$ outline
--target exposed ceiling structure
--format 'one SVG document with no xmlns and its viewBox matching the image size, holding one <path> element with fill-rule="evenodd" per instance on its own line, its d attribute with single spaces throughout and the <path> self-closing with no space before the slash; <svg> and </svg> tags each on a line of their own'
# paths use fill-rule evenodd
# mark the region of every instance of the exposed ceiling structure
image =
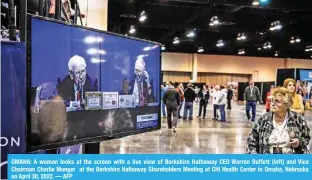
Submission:
<svg viewBox="0 0 312 180">
<path fill-rule="evenodd" d="M 109 0 L 108 9 L 108 30 L 114 32 L 122 34 L 127 34 L 139 38 L 155 41 L 163 44 L 168 52 L 172 52 L 195 53 L 199 52 L 207 54 L 235 55 L 269 57 L 298 58 L 312 59 L 312 46 L 310 51 L 308 46 L 312 44 L 312 0 Z M 143 10 L 147 18 L 144 22 L 139 21 Z M 134 34 L 129 33 L 131 26 L 136 30 Z M 175 38 L 179 40 L 179 43 L 175 44 L 173 42 Z M 253 5 L 255 1 L 259 2 L 259 5 Z M 194 38 L 192 34 L 187 34 L 194 31 Z M 200 47 L 203 51 L 198 51 Z"/>
</svg>

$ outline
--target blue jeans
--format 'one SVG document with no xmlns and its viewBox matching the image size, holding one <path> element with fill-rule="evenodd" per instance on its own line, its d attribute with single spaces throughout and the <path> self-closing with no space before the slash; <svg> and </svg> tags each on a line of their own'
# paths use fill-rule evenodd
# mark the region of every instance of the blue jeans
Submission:
<svg viewBox="0 0 312 180">
<path fill-rule="evenodd" d="M 166 117 L 166 106 L 163 101 L 164 100 L 161 100 L 161 104 L 162 112 L 163 117 Z"/>
<path fill-rule="evenodd" d="M 214 119 L 218 119 L 217 114 L 217 110 L 219 109 L 219 105 L 214 104 L 213 106 L 214 118 Z"/>
<path fill-rule="evenodd" d="M 246 114 L 249 121 L 250 117 L 250 107 L 252 110 L 252 116 L 251 121 L 255 121 L 256 111 L 256 105 L 257 103 L 253 101 L 248 101 L 246 105 Z"/>
<path fill-rule="evenodd" d="M 226 119 L 225 114 L 225 105 L 218 105 L 220 111 L 221 117 L 221 121 L 225 121 L 226 120 L 225 117 Z"/>
<path fill-rule="evenodd" d="M 186 119 L 187 118 L 188 110 L 189 112 L 189 119 L 192 119 L 193 117 L 193 102 L 185 102 L 184 111 L 183 119 Z"/>
</svg>

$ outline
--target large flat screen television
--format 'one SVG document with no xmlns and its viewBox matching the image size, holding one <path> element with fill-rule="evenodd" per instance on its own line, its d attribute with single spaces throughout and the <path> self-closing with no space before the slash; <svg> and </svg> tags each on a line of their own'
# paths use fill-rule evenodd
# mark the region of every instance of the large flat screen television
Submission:
<svg viewBox="0 0 312 180">
<path fill-rule="evenodd" d="M 79 26 L 65 24 L 61 22 L 38 17 L 29 16 L 28 47 L 28 63 L 27 86 L 28 95 L 27 132 L 28 151 L 32 151 L 55 148 L 79 143 L 99 141 L 159 129 L 160 125 L 160 97 L 161 55 L 160 45 L 155 43 Z"/>
</svg>

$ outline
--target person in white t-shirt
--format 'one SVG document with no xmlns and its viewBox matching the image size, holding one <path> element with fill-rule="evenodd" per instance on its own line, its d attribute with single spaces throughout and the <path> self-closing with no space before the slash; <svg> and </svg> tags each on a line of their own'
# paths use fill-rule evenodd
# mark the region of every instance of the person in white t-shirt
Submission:
<svg viewBox="0 0 312 180">
<path fill-rule="evenodd" d="M 218 108 L 220 112 L 221 118 L 220 120 L 223 122 L 227 121 L 226 120 L 225 113 L 225 108 L 227 97 L 227 89 L 223 86 L 221 86 L 221 89 L 219 95 Z"/>
<path fill-rule="evenodd" d="M 212 99 L 213 108 L 214 116 L 213 120 L 217 120 L 218 119 L 217 115 L 217 111 L 219 108 L 219 104 L 218 106 L 221 91 L 220 90 L 220 86 L 218 85 L 216 85 L 211 95 Z"/>
</svg>

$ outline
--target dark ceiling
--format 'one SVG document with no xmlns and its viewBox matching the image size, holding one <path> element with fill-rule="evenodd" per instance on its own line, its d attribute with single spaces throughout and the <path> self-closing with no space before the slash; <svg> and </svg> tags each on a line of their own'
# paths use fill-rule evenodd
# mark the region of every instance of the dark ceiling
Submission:
<svg viewBox="0 0 312 180">
<path fill-rule="evenodd" d="M 305 47 L 312 44 L 312 0 L 269 0 L 269 4 L 264 6 L 252 6 L 253 0 L 109 0 L 108 9 L 108 30 L 114 32 L 122 34 L 128 33 L 131 25 L 134 25 L 136 29 L 135 37 L 155 41 L 165 45 L 166 51 L 173 52 L 196 53 L 199 47 L 203 47 L 205 54 L 237 55 L 238 49 L 244 49 L 246 53 L 245 56 L 276 57 L 274 55 L 277 50 L 279 57 L 290 58 L 300 58 L 311 59 L 312 52 L 305 52 Z M 270 24 L 276 20 L 280 21 L 283 27 L 280 31 L 269 31 Z M 212 16 L 218 16 L 223 25 L 216 27 L 212 27 L 208 25 Z M 258 50 L 258 47 L 263 47 L 264 42 L 271 42 L 272 46 L 272 50 Z M 187 38 L 185 33 L 189 30 L 195 28 L 196 35 L 195 38 Z M 139 22 L 140 13 L 144 10 L 147 14 L 147 18 L 145 22 Z M 238 33 L 245 33 L 248 38 L 244 41 L 237 41 L 237 37 Z M 301 43 L 290 44 L 291 36 L 300 37 Z M 216 42 L 221 39 L 225 42 L 225 46 L 221 48 L 216 47 Z M 180 38 L 181 42 L 177 46 L 172 43 L 175 37 Z"/>
</svg>

